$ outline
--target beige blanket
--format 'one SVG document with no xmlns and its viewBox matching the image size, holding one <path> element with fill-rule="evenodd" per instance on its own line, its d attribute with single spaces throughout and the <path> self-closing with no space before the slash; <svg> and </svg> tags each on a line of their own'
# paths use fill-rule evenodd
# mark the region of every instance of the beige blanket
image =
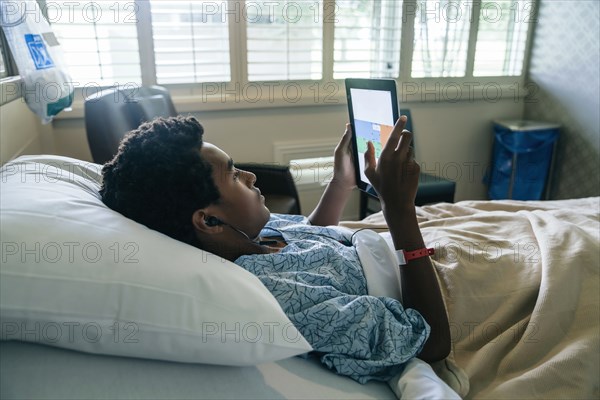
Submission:
<svg viewBox="0 0 600 400">
<path fill-rule="evenodd" d="M 539 398 L 599 398 L 600 354 L 599 318 L 600 302 L 599 274 L 600 264 L 600 197 L 560 201 L 540 202 L 498 201 L 466 201 L 453 204 L 445 203 L 418 208 L 419 223 L 426 243 L 437 250 L 433 258 L 443 292 L 451 326 L 454 360 L 469 376 L 470 389 L 465 398 Z M 385 230 L 386 224 L 379 212 L 360 222 L 343 224 L 351 228 L 367 227 Z"/>
</svg>

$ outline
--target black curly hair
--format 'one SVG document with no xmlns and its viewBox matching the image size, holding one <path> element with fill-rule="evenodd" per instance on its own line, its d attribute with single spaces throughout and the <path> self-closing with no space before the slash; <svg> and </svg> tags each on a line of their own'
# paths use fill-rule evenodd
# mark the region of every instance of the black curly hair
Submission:
<svg viewBox="0 0 600 400">
<path fill-rule="evenodd" d="M 192 215 L 195 210 L 205 207 L 218 201 L 220 195 L 212 177 L 212 166 L 202 159 L 200 152 L 204 130 L 201 124 L 193 117 L 180 117 L 161 118 L 142 124 L 139 128 L 128 133 L 123 139 L 114 158 L 102 167 L 103 182 L 100 192 L 103 202 L 109 207 L 127 217 L 178 240 L 197 247 L 201 246 L 194 233 L 192 222 Z"/>
</svg>

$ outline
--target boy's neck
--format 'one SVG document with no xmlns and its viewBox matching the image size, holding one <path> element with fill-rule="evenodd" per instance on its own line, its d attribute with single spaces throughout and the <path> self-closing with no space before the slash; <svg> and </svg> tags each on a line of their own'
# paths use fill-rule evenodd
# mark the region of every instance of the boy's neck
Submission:
<svg viewBox="0 0 600 400">
<path fill-rule="evenodd" d="M 279 251 L 282 246 L 278 244 L 272 245 L 262 245 L 256 242 L 243 238 L 242 239 L 217 241 L 211 242 L 204 242 L 202 248 L 204 250 L 221 257 L 233 262 L 238 258 L 244 255 L 263 254 L 273 253 Z"/>
</svg>

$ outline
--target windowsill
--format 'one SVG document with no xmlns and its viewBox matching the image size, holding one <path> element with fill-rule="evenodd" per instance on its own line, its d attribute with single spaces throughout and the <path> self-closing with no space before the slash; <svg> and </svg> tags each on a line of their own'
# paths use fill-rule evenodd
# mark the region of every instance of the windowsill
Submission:
<svg viewBox="0 0 600 400">
<path fill-rule="evenodd" d="M 251 98 L 246 98 L 241 95 L 232 95 L 228 94 L 221 96 L 218 95 L 209 97 L 203 96 L 179 96 L 173 98 L 176 109 L 180 112 L 222 111 L 276 108 L 322 106 L 346 106 L 346 101 L 345 96 L 340 95 L 324 99 L 315 98 L 311 94 L 299 96 L 296 98 L 272 97 L 265 96 L 257 99 Z"/>
<path fill-rule="evenodd" d="M 328 98 L 326 102 L 322 101 L 320 102 L 310 97 L 301 97 L 296 100 L 292 99 L 278 98 L 267 98 L 255 100 L 251 99 L 245 99 L 241 96 L 229 95 L 222 96 L 212 96 L 208 97 L 198 96 L 174 96 L 172 100 L 178 113 L 184 113 L 214 111 L 226 111 L 281 108 L 293 107 L 328 106 L 346 106 L 346 101 L 344 96 L 340 96 L 333 98 Z M 55 119 L 71 119 L 84 118 L 84 101 L 76 98 L 72 106 L 72 111 L 58 114 Z"/>
<path fill-rule="evenodd" d="M 505 100 L 519 101 L 530 94 L 528 86 L 507 82 L 453 82 L 446 79 L 434 80 L 428 80 L 398 83 L 398 98 L 400 105 L 419 103 L 470 103 L 474 101 L 481 101 L 494 102 Z M 239 93 L 226 93 L 211 95 L 173 95 L 173 102 L 178 113 L 267 109 L 298 107 L 346 106 L 346 99 L 344 90 L 338 90 L 335 95 L 323 94 L 318 95 L 307 87 L 302 89 L 301 94 L 295 97 L 269 96 L 269 92 L 260 97 L 250 97 L 243 92 Z M 70 112 L 63 112 L 56 116 L 55 120 L 70 119 L 84 119 L 84 102 L 81 96 L 81 91 L 77 92 Z"/>
<path fill-rule="evenodd" d="M 0 106 L 11 102 L 21 97 L 22 96 L 21 89 L 21 84 L 22 80 L 20 76 L 13 76 L 0 79 Z"/>
</svg>

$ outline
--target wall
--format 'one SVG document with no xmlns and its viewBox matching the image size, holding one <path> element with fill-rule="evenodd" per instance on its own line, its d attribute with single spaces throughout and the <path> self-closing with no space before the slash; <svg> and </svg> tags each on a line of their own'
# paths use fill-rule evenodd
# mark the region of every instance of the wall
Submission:
<svg viewBox="0 0 600 400">
<path fill-rule="evenodd" d="M 51 133 L 52 129 L 51 125 L 42 126 L 38 119 L 27 107 L 21 97 L 0 106 L 0 163 L 3 164 L 19 155 L 49 153 L 53 153 L 52 135 Z"/>
<path fill-rule="evenodd" d="M 491 120 L 498 118 L 519 119 L 523 114 L 523 100 L 506 99 L 495 102 L 482 100 L 455 102 L 417 102 L 402 104 L 402 108 L 410 108 L 416 137 L 416 154 L 423 171 L 446 177 L 457 182 L 456 201 L 468 199 L 486 199 L 486 187 L 480 182 L 490 159 L 492 138 L 491 131 Z M 205 139 L 223 148 L 238 162 L 275 162 L 273 142 L 292 142 L 328 139 L 334 144 L 342 134 L 348 117 L 345 102 L 337 105 L 320 105 L 243 110 L 237 109 L 200 112 L 193 112 L 203 124 L 206 132 Z M 52 136 L 61 154 L 91 161 L 83 120 L 79 118 L 62 118 L 54 122 Z M 301 194 L 303 212 L 308 213 L 316 203 L 322 189 L 312 187 Z M 345 218 L 355 218 L 358 214 L 357 195 L 346 210 Z"/>
<path fill-rule="evenodd" d="M 540 0 L 539 20 L 535 33 L 530 65 L 529 78 L 539 89 L 535 97 L 535 102 L 525 104 L 525 116 L 529 119 L 557 122 L 562 124 L 561 136 L 557 152 L 557 164 L 550 198 L 559 199 L 600 195 L 600 179 L 598 173 L 600 169 L 600 65 L 599 16 L 600 2 L 595 0 L 585 1 L 570 1 Z"/>
<path fill-rule="evenodd" d="M 468 199 L 486 199 L 486 189 L 480 180 L 490 160 L 491 134 L 491 121 L 496 118 L 522 118 L 523 102 L 508 99 L 495 102 L 479 100 L 452 103 L 439 101 L 403 103 L 402 107 L 411 109 L 416 141 L 416 152 L 423 171 L 457 181 L 456 201 Z M 348 117 L 345 102 L 335 105 L 327 105 L 253 109 L 235 109 L 199 112 L 193 112 L 205 126 L 207 140 L 223 148 L 238 162 L 275 162 L 274 143 L 312 143 L 325 140 L 333 144 L 325 152 L 332 155 L 334 145 L 341 136 Z M 41 125 L 37 117 L 29 111 L 23 99 L 19 98 L 0 107 L 0 159 L 3 163 L 22 154 L 58 154 L 88 161 L 92 160 L 86 136 L 82 110 L 75 107 L 74 113 L 62 113 L 50 125 Z M 319 183 L 299 187 L 303 212 L 308 213 L 314 208 L 324 188 Z M 358 193 L 350 201 L 344 213 L 344 219 L 358 218 Z"/>
<path fill-rule="evenodd" d="M 490 160 L 492 139 L 491 130 L 491 121 L 498 118 L 517 119 L 523 117 L 523 101 L 511 99 L 495 100 L 468 100 L 457 102 L 437 101 L 429 95 L 428 101 L 401 102 L 401 107 L 411 109 L 416 145 L 416 155 L 423 171 L 453 180 L 457 183 L 455 201 L 470 199 L 486 199 L 486 188 L 481 181 Z M 328 143 L 319 156 L 333 153 L 333 148 L 341 136 L 348 117 L 344 97 L 335 105 L 316 105 L 312 103 L 282 107 L 244 109 L 234 103 L 232 107 L 220 105 L 211 111 L 193 111 L 205 108 L 202 104 L 184 99 L 175 99 L 177 108 L 197 116 L 205 126 L 206 132 L 205 139 L 223 148 L 238 162 L 276 162 L 275 145 L 309 145 L 322 142 Z M 75 103 L 73 112 L 63 112 L 50 125 L 41 125 L 37 117 L 29 111 L 22 97 L 0 106 L 1 163 L 5 162 L 22 154 L 57 154 L 92 161 L 85 130 L 81 103 Z M 314 208 L 324 187 L 314 182 L 308 185 L 299 184 L 303 212 L 308 213 Z M 353 219 L 358 217 L 358 193 L 356 193 L 345 210 L 344 219 Z M 314 153 L 308 152 L 301 157 L 314 157 Z"/>
</svg>

